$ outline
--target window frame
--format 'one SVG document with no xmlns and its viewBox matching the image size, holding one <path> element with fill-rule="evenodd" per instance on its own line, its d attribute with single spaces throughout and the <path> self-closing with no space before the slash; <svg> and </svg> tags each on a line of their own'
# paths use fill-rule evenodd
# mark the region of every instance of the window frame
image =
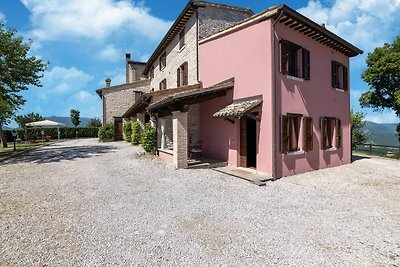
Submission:
<svg viewBox="0 0 400 267">
<path fill-rule="evenodd" d="M 321 141 L 321 149 L 324 150 L 338 149 L 342 147 L 342 130 L 343 132 L 341 120 L 339 118 L 329 117 L 321 117 L 320 120 L 321 138 L 320 143 Z"/>
<path fill-rule="evenodd" d="M 184 62 L 177 70 L 177 87 L 186 86 L 188 85 L 188 62 Z"/>
<path fill-rule="evenodd" d="M 289 113 L 285 115 L 282 115 L 281 124 L 281 152 L 284 154 L 301 151 L 300 146 L 300 135 L 302 124 L 302 119 L 303 115 L 301 114 Z M 294 133 L 295 137 L 290 135 Z"/>
<path fill-rule="evenodd" d="M 167 89 L 167 80 L 165 77 L 164 79 L 160 81 L 159 86 L 159 90 L 163 90 Z"/>
<path fill-rule="evenodd" d="M 166 56 L 167 58 L 166 51 L 165 51 L 160 55 L 159 62 L 159 66 L 160 70 L 162 70 L 166 67 L 167 63 Z"/>
<path fill-rule="evenodd" d="M 313 121 L 312 117 L 303 117 L 303 150 L 306 152 L 312 151 L 313 149 L 314 130 L 313 127 Z"/>
<path fill-rule="evenodd" d="M 331 63 L 331 86 L 335 89 L 339 89 L 344 91 L 348 91 L 349 85 L 349 78 L 348 80 L 349 75 L 347 66 L 337 61 L 332 60 Z"/>
<path fill-rule="evenodd" d="M 154 79 L 154 69 L 155 71 L 154 64 L 150 69 L 149 75 L 150 73 L 149 77 L 150 75 L 150 79 Z"/>
<path fill-rule="evenodd" d="M 185 40 L 185 34 L 186 36 L 185 28 L 187 27 L 182 27 L 184 28 L 180 31 L 178 37 L 179 35 L 179 50 L 183 49 L 184 48 L 186 43 Z"/>
<path fill-rule="evenodd" d="M 310 80 L 311 74 L 311 66 L 310 51 L 303 47 L 287 40 L 282 40 L 279 41 L 280 56 L 279 65 L 280 72 L 284 75 L 301 79 L 306 80 Z M 299 63 L 301 59 L 301 65 Z"/>
</svg>

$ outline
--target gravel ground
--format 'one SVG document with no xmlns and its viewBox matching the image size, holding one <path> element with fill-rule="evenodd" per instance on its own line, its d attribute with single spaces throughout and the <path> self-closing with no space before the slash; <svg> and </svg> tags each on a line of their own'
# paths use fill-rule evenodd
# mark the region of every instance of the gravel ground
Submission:
<svg viewBox="0 0 400 267">
<path fill-rule="evenodd" d="M 380 159 L 361 159 L 349 165 L 299 175 L 268 183 L 263 187 L 211 170 L 176 170 L 158 158 L 146 157 L 138 158 L 134 156 L 138 149 L 122 142 L 101 144 L 92 139 L 63 142 L 36 150 L 28 155 L 0 164 L 0 266 L 400 266 L 400 162 Z"/>
</svg>

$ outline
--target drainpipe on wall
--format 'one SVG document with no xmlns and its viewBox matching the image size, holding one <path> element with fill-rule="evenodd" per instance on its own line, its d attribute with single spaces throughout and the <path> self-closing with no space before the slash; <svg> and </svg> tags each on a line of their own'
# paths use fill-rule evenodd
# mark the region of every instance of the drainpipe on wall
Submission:
<svg viewBox="0 0 400 267">
<path fill-rule="evenodd" d="M 280 178 L 277 174 L 277 160 L 278 150 L 276 129 L 277 121 L 278 123 L 277 116 L 277 103 L 276 105 L 277 97 L 277 89 L 276 68 L 276 45 L 275 36 L 276 32 L 275 27 L 276 23 L 278 23 L 280 18 L 283 14 L 283 10 L 281 10 L 279 15 L 275 22 L 273 23 L 272 30 L 272 46 L 273 50 L 272 65 L 273 84 L 272 93 L 272 106 L 273 124 L 274 124 L 272 137 L 273 135 L 273 174 L 272 172 L 273 179 L 276 179 Z"/>
</svg>

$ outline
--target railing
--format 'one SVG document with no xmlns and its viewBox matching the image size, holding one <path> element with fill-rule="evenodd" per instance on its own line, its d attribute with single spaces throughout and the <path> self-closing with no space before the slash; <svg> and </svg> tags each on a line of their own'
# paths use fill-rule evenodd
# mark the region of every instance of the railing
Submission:
<svg viewBox="0 0 400 267">
<path fill-rule="evenodd" d="M 365 144 L 357 145 L 356 149 L 354 149 L 355 152 L 360 151 L 358 152 L 363 152 L 372 155 L 376 155 L 384 157 L 399 159 L 400 159 L 400 146 L 391 146 L 374 144 L 370 143 L 371 144 Z"/>
</svg>

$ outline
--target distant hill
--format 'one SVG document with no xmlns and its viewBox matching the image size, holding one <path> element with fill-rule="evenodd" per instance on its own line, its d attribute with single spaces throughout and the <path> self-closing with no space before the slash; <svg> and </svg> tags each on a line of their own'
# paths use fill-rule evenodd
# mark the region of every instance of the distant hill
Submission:
<svg viewBox="0 0 400 267">
<path fill-rule="evenodd" d="M 375 144 L 384 145 L 399 146 L 400 144 L 396 135 L 396 130 L 397 124 L 395 123 L 384 123 L 380 124 L 367 121 L 366 125 L 364 126 L 363 130 L 369 132 L 369 137 L 367 141 L 367 144 L 371 142 Z"/>
<path fill-rule="evenodd" d="M 2 129 L 7 131 L 11 131 L 14 129 L 6 126 L 3 126 Z"/>
<path fill-rule="evenodd" d="M 71 127 L 74 126 L 71 121 L 70 117 L 62 117 L 56 116 L 53 116 L 49 117 L 45 117 L 45 119 L 62 123 L 66 124 L 66 125 Z M 82 118 L 82 117 L 80 118 L 81 122 L 79 126 L 86 126 L 89 122 L 92 119 L 90 118 Z"/>
</svg>

